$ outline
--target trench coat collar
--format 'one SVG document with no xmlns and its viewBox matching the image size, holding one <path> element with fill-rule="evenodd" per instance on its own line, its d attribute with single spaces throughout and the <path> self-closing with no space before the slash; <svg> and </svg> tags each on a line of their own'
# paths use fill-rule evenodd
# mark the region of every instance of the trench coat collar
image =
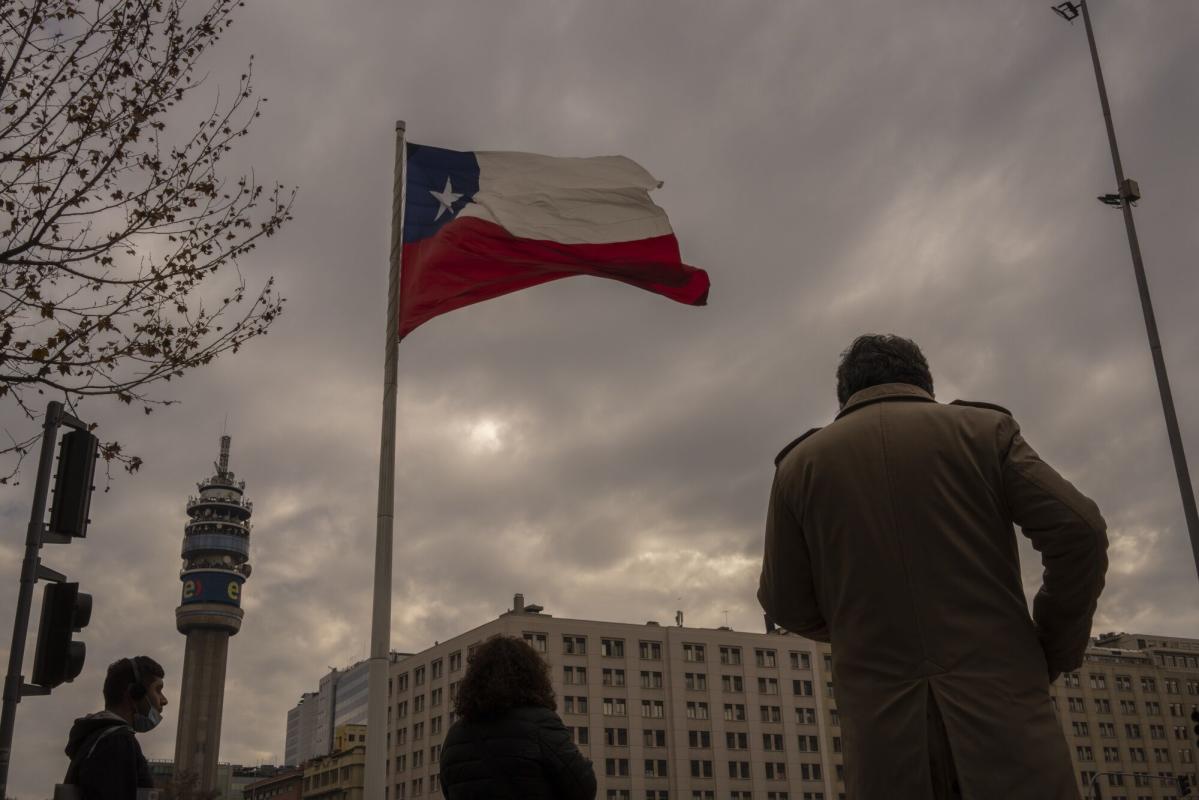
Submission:
<svg viewBox="0 0 1199 800">
<path fill-rule="evenodd" d="M 912 384 L 900 383 L 887 383 L 868 387 L 857 392 L 852 395 L 834 418 L 838 419 L 864 406 L 878 402 L 897 400 L 908 401 L 936 402 L 932 395 L 923 389 Z"/>
</svg>

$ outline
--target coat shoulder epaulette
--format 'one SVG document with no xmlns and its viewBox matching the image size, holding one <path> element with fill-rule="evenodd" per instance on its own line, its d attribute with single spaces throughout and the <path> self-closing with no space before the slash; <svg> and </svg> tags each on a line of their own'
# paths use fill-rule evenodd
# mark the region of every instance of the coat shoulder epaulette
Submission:
<svg viewBox="0 0 1199 800">
<path fill-rule="evenodd" d="M 775 465 L 778 466 L 785 457 L 799 444 L 807 438 L 821 429 L 820 426 L 809 430 L 786 445 L 778 454 L 775 459 Z"/>
<path fill-rule="evenodd" d="M 951 405 L 967 406 L 971 407 L 984 408 L 1000 412 L 1008 416 L 1013 416 L 1010 410 L 997 404 L 979 401 L 968 401 L 959 399 L 951 402 Z"/>
</svg>

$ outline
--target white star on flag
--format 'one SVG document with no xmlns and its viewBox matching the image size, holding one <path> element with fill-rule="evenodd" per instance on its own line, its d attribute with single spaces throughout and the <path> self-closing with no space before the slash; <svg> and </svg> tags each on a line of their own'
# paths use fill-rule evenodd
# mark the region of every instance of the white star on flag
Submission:
<svg viewBox="0 0 1199 800">
<path fill-rule="evenodd" d="M 450 211 L 452 214 L 452 205 L 463 196 L 461 193 L 454 193 L 452 186 L 451 179 L 447 177 L 445 188 L 440 192 L 430 190 L 430 194 L 439 202 L 440 206 L 435 217 L 435 221 L 439 219 L 445 212 Z"/>
</svg>

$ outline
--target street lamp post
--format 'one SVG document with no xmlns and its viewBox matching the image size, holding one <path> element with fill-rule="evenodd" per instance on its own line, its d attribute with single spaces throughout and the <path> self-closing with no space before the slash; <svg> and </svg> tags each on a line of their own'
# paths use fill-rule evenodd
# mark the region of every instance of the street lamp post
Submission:
<svg viewBox="0 0 1199 800">
<path fill-rule="evenodd" d="M 1116 137 L 1092 25 L 1086 0 L 1076 3 L 1064 2 L 1052 7 L 1056 14 L 1071 22 L 1081 14 L 1087 35 L 1117 183 L 1117 194 L 1100 196 L 1100 201 L 1118 207 L 1122 210 L 1162 405 L 1185 517 L 1197 573 L 1199 576 L 1199 516 L 1171 391 L 1132 213 L 1132 203 L 1141 198 L 1137 183 L 1125 177 L 1119 154 Z"/>
</svg>

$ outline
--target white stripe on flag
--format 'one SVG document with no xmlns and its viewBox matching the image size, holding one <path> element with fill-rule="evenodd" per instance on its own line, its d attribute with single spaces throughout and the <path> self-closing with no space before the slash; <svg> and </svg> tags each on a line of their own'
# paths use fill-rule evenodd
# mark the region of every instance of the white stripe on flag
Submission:
<svg viewBox="0 0 1199 800">
<path fill-rule="evenodd" d="M 480 173 L 479 191 L 458 216 L 479 218 L 498 224 L 514 236 L 569 244 L 625 242 L 672 234 L 672 230 L 664 211 L 652 202 L 648 191 L 662 185 L 636 162 L 621 156 L 607 156 L 588 158 L 563 158 L 515 152 L 476 152 Z"/>
</svg>

